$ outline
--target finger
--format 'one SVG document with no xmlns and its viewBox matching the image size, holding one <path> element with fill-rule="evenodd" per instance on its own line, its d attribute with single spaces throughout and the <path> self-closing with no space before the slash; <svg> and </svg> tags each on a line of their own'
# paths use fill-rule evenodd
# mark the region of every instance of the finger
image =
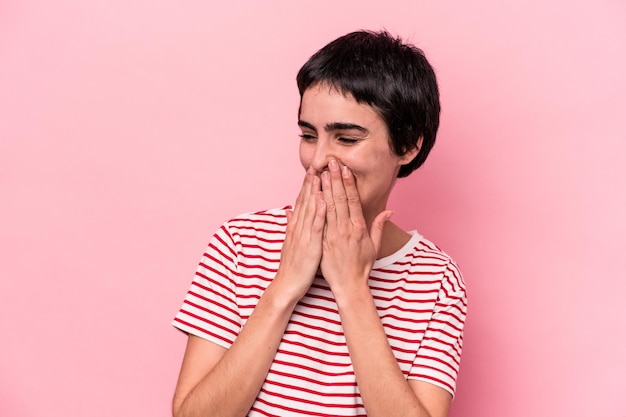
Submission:
<svg viewBox="0 0 626 417">
<path fill-rule="evenodd" d="M 310 181 L 309 191 L 309 195 L 301 198 L 302 201 L 297 212 L 298 218 L 293 217 L 292 222 L 288 224 L 288 234 L 291 229 L 291 233 L 299 240 L 313 244 L 317 241 L 321 241 L 322 236 L 321 233 L 312 230 L 318 211 L 317 195 L 321 193 L 320 186 L 320 179 L 317 175 L 313 175 Z"/>
<path fill-rule="evenodd" d="M 377 215 L 372 223 L 370 231 L 370 237 L 374 245 L 375 250 L 378 255 L 380 248 L 382 240 L 383 233 L 386 222 L 390 219 L 394 212 L 387 210 L 382 212 Z"/>
<path fill-rule="evenodd" d="M 308 230 L 312 227 L 318 210 L 318 196 L 321 192 L 320 178 L 316 175 L 312 177 L 311 184 L 309 192 L 307 204 L 303 211 L 304 215 L 302 222 L 302 226 Z"/>
<path fill-rule="evenodd" d="M 321 238 L 325 227 L 326 219 L 326 205 L 323 194 L 320 190 L 316 194 L 316 209 L 314 218 L 312 222 L 312 227 L 311 229 L 313 233 Z"/>
<path fill-rule="evenodd" d="M 332 187 L 331 183 L 330 174 L 327 170 L 321 173 L 322 192 L 323 198 L 325 202 L 325 213 L 326 217 L 327 225 L 333 227 L 337 224 L 337 218 L 336 205 L 332 193 Z"/>
<path fill-rule="evenodd" d="M 296 201 L 294 208 L 294 213 L 292 217 L 295 223 L 298 219 L 303 216 L 299 213 L 304 212 L 304 211 L 310 200 L 310 196 L 313 177 L 315 177 L 315 172 L 313 168 L 309 168 L 306 173 L 303 182 L 301 189 Z"/>
<path fill-rule="evenodd" d="M 363 214 L 359 195 L 354 176 L 347 166 L 343 166 L 341 171 L 348 209 L 350 218 L 353 223 L 365 224 L 365 220 Z"/>
<path fill-rule="evenodd" d="M 339 164 L 335 159 L 330 160 L 328 165 L 329 167 L 330 179 L 332 190 L 332 196 L 336 209 L 337 222 L 349 220 L 349 211 L 347 201 L 347 197 Z"/>
</svg>

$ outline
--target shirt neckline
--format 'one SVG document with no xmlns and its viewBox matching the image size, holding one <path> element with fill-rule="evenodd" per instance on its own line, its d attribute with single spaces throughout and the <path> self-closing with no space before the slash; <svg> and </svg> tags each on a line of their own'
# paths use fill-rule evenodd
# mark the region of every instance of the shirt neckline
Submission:
<svg viewBox="0 0 626 417">
<path fill-rule="evenodd" d="M 423 236 L 419 234 L 416 230 L 412 230 L 408 232 L 411 236 L 408 242 L 404 245 L 397 251 L 385 257 L 376 260 L 373 265 L 372 269 L 381 268 L 393 264 L 413 250 L 414 247 L 422 240 Z"/>
</svg>

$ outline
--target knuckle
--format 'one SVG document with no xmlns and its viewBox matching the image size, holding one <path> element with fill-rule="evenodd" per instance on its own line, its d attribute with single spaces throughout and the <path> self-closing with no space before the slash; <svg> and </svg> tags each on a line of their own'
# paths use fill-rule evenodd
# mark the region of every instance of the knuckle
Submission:
<svg viewBox="0 0 626 417">
<path fill-rule="evenodd" d="M 355 204 L 360 203 L 360 200 L 358 195 L 351 195 L 347 197 L 348 202 L 352 204 Z"/>
</svg>

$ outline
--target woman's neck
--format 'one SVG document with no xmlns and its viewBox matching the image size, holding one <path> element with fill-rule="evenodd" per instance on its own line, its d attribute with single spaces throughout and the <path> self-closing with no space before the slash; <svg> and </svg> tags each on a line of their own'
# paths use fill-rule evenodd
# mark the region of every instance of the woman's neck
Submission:
<svg viewBox="0 0 626 417">
<path fill-rule="evenodd" d="M 378 250 L 377 260 L 391 255 L 401 249 L 410 239 L 411 235 L 390 221 L 387 221 L 384 226 L 380 249 Z"/>
</svg>

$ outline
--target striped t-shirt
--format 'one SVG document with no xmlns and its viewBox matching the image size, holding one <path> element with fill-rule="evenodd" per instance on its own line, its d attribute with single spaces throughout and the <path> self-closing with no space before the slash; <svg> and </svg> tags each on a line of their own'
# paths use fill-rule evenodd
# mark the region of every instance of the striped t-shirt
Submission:
<svg viewBox="0 0 626 417">
<path fill-rule="evenodd" d="M 405 378 L 427 381 L 454 393 L 462 347 L 462 334 L 466 313 L 466 296 L 464 282 L 456 265 L 450 257 L 416 232 L 412 232 L 409 242 L 396 253 L 376 261 L 370 274 L 369 283 L 387 338 Z M 248 416 L 322 415 L 343 416 L 366 416 L 358 388 L 333 294 L 322 276 L 317 276 L 310 289 L 295 308 L 262 388 Z M 193 281 L 180 310 L 174 318 L 173 325 L 183 331 L 204 338 L 225 348 L 230 347 L 278 270 L 287 221 L 284 209 L 275 209 L 239 216 L 225 223 L 212 238 L 202 258 Z"/>
</svg>

